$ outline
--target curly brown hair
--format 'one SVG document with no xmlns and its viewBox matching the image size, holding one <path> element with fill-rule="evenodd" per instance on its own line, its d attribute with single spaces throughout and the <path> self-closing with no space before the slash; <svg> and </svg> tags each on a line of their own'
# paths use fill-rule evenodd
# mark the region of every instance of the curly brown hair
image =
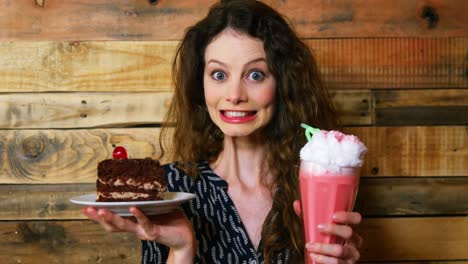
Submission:
<svg viewBox="0 0 468 264">
<path fill-rule="evenodd" d="M 272 208 L 262 227 L 262 241 L 266 263 L 270 263 L 278 253 L 288 250 L 292 255 L 293 263 L 301 263 L 304 258 L 304 240 L 301 220 L 296 215 L 292 207 L 293 201 L 299 198 L 298 182 L 299 150 L 307 142 L 300 126 L 301 122 L 325 129 L 330 129 L 336 127 L 336 115 L 328 95 L 321 82 L 315 59 L 306 44 L 298 37 L 285 18 L 266 4 L 253 0 L 231 0 L 218 3 L 212 6 L 207 16 L 192 27 L 188 28 L 184 37 L 178 47 L 173 65 L 173 78 L 175 90 L 161 134 L 160 142 L 163 148 L 163 153 L 172 153 L 171 160 L 176 161 L 178 166 L 195 178 L 198 174 L 196 163 L 203 161 L 213 161 L 223 149 L 223 134 L 209 117 L 203 91 L 204 54 L 207 46 L 220 32 L 229 27 L 263 41 L 268 66 L 276 81 L 275 113 L 264 131 L 268 167 L 273 175 L 273 184 L 271 188 L 273 199 Z"/>
</svg>

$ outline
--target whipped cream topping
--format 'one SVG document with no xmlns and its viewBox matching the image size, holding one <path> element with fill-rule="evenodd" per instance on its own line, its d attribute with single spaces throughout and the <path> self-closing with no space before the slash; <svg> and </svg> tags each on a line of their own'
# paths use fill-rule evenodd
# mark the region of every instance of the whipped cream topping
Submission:
<svg viewBox="0 0 468 264">
<path fill-rule="evenodd" d="M 367 151 L 366 147 L 355 135 L 346 135 L 338 131 L 329 131 L 322 130 L 315 132 L 312 137 L 300 151 L 300 160 L 313 162 L 318 167 L 325 171 L 338 172 L 343 168 L 351 168 L 362 167 L 364 160 L 364 156 Z"/>
</svg>

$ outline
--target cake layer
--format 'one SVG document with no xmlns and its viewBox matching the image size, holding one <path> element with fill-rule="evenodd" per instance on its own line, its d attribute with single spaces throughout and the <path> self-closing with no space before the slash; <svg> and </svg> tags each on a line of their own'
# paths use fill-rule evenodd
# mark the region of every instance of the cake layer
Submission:
<svg viewBox="0 0 468 264">
<path fill-rule="evenodd" d="M 112 202 L 133 201 L 147 201 L 162 200 L 163 198 L 163 192 L 142 193 L 130 192 L 119 192 L 114 191 L 110 192 L 98 192 L 97 195 L 97 200 L 101 202 Z"/>
<path fill-rule="evenodd" d="M 166 185 L 164 181 L 164 170 L 160 165 L 158 161 L 149 158 L 143 159 L 109 159 L 101 161 L 98 165 L 98 178 L 96 182 L 97 194 L 97 201 L 134 201 L 161 200 L 165 191 L 167 191 Z"/>
<path fill-rule="evenodd" d="M 157 180 L 163 182 L 164 171 L 157 160 L 154 160 L 150 158 L 143 159 L 107 159 L 99 162 L 98 167 L 98 178 L 106 181 L 106 179 L 124 178 L 129 179 L 131 178 L 139 181 L 140 182 Z"/>
<path fill-rule="evenodd" d="M 97 189 L 102 191 L 113 190 L 122 192 L 123 191 L 146 192 L 156 191 L 161 192 L 165 191 L 166 187 L 161 183 L 157 181 L 141 181 L 137 179 L 130 179 L 121 177 L 116 179 L 109 179 L 106 181 L 99 179 L 97 181 Z"/>
</svg>

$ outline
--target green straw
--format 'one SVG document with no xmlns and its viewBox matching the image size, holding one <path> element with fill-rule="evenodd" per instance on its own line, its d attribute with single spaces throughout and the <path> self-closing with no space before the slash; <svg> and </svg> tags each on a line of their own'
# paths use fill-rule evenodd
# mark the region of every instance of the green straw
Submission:
<svg viewBox="0 0 468 264">
<path fill-rule="evenodd" d="M 301 127 L 305 129 L 305 135 L 308 141 L 310 141 L 312 137 L 315 133 L 320 131 L 320 129 L 313 127 L 310 126 L 306 124 L 302 123 L 301 122 Z"/>
</svg>

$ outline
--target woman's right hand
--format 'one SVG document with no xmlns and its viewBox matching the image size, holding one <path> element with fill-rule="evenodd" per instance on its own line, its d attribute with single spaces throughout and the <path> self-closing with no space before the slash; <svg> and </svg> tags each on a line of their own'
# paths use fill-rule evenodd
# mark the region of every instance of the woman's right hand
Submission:
<svg viewBox="0 0 468 264">
<path fill-rule="evenodd" d="M 83 208 L 82 213 L 90 219 L 100 224 L 106 231 L 113 232 L 127 232 L 134 233 L 139 239 L 144 240 L 155 241 L 171 248 L 169 259 L 176 260 L 188 260 L 194 256 L 195 248 L 195 238 L 192 227 L 190 222 L 182 211 L 177 210 L 168 214 L 148 217 L 135 207 L 131 207 L 130 211 L 133 215 L 135 219 L 121 217 L 105 209 L 97 209 L 92 207 Z"/>
</svg>

